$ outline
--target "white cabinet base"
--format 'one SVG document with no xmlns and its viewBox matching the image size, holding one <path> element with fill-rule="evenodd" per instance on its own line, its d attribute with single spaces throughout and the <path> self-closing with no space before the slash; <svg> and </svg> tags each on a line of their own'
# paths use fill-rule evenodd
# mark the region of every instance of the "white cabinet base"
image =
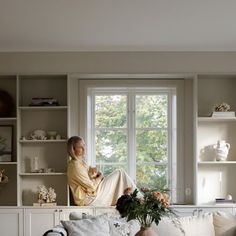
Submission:
<svg viewBox="0 0 236 236">
<path fill-rule="evenodd" d="M 24 236 L 23 231 L 23 209 L 9 209 L 5 208 L 7 209 L 0 209 L 0 235 L 5 236 Z"/>
</svg>

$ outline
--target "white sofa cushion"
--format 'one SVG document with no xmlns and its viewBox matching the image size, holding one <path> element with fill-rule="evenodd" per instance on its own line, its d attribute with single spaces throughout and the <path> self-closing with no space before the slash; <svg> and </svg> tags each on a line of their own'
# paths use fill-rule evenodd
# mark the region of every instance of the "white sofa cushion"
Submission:
<svg viewBox="0 0 236 236">
<path fill-rule="evenodd" d="M 171 218 L 163 218 L 159 223 L 157 226 L 154 222 L 152 225 L 152 227 L 158 236 L 167 236 L 165 235 L 172 236 L 181 236 L 186 235 L 183 233 L 185 233 L 181 227 L 181 225 L 179 219 L 177 218 L 169 219 Z"/>
<path fill-rule="evenodd" d="M 204 214 L 199 216 L 195 216 L 183 217 L 179 219 L 180 222 L 183 230 L 185 231 L 185 236 L 215 236 L 215 232 L 213 222 L 213 218 L 212 214 L 208 213 L 210 214 Z"/>
<path fill-rule="evenodd" d="M 99 216 L 98 216 L 87 219 L 67 221 L 62 221 L 62 225 L 65 227 L 68 232 L 68 236 L 85 236 L 89 235 L 98 236 L 118 236 L 127 235 L 134 236 L 140 228 L 138 221 L 133 220 L 126 223 L 125 219 L 118 216 L 104 214 Z M 215 236 L 215 232 L 213 222 L 213 218 L 212 214 L 205 214 L 200 216 L 184 217 L 169 219 L 171 218 L 163 218 L 157 226 L 155 224 L 151 225 L 158 236 L 164 236 L 168 235 L 172 236 Z M 224 235 L 227 236 L 232 236 L 230 235 Z"/>
<path fill-rule="evenodd" d="M 236 234 L 236 218 L 235 216 L 228 213 L 222 212 L 217 212 L 213 214 L 213 221 L 215 229 L 215 235 L 218 236 L 235 236 Z"/>
<path fill-rule="evenodd" d="M 94 218 L 79 220 L 61 221 L 62 225 L 64 226 L 68 233 L 68 236 L 86 236 L 90 235 L 97 236 L 110 236 L 110 231 L 109 224 L 107 218 L 103 217 L 92 217 Z"/>
</svg>

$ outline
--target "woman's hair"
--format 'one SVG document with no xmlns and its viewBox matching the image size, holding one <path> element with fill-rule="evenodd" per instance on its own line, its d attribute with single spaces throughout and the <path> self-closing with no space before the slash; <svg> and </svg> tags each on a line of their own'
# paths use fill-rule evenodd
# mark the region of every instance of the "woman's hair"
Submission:
<svg viewBox="0 0 236 236">
<path fill-rule="evenodd" d="M 74 152 L 75 145 L 78 143 L 80 143 L 82 147 L 84 150 L 85 152 L 85 143 L 83 138 L 79 136 L 73 136 L 69 138 L 67 142 L 67 151 L 71 158 L 74 160 L 76 159 L 76 156 Z"/>
</svg>

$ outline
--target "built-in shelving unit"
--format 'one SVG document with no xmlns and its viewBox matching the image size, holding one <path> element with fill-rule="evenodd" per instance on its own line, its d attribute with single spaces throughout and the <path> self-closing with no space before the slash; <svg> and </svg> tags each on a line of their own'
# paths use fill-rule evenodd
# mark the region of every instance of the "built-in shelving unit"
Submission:
<svg viewBox="0 0 236 236">
<path fill-rule="evenodd" d="M 67 89 L 67 75 L 40 75 L 38 76 L 19 76 L 19 95 L 18 117 L 19 133 L 18 137 L 19 165 L 19 181 L 20 185 L 19 192 L 19 205 L 32 206 L 34 202 L 37 202 L 37 187 L 42 184 L 54 188 L 56 193 L 58 193 L 57 204 L 60 205 L 67 205 L 67 183 L 66 174 L 67 163 L 66 142 L 68 135 L 68 127 L 67 123 L 68 118 Z M 30 135 L 34 130 L 55 131 L 60 135 L 60 139 L 52 139 L 41 140 L 33 139 L 32 141 Z M 52 98 L 58 100 L 58 106 L 31 106 L 31 99 L 36 97 L 37 98 Z M 35 156 L 38 160 L 39 173 L 34 173 L 32 165 Z M 54 170 L 48 174 L 48 169 Z M 35 86 L 37 90 L 33 89 Z"/>
<path fill-rule="evenodd" d="M 197 161 L 197 170 L 196 174 L 197 184 L 197 204 L 211 204 L 215 203 L 215 198 L 225 198 L 228 194 L 232 195 L 233 199 L 236 200 L 236 189 L 234 185 L 234 181 L 236 177 L 236 117 L 211 117 L 214 105 L 225 102 L 231 105 L 231 111 L 236 111 L 236 95 L 235 91 L 236 87 L 236 75 L 220 75 L 206 74 L 204 75 L 198 75 L 197 82 L 197 110 L 198 114 L 197 121 L 197 153 L 196 157 Z M 216 154 L 213 147 L 217 142 L 219 140 L 224 140 L 231 145 L 228 157 L 226 161 L 216 161 Z"/>
<path fill-rule="evenodd" d="M 0 117 L 0 125 L 9 126 L 13 126 L 12 147 L 11 161 L 0 161 L 0 169 L 4 169 L 6 174 L 9 178 L 9 182 L 0 188 L 0 206 L 32 206 L 37 200 L 37 187 L 42 184 L 48 187 L 53 187 L 58 195 L 57 204 L 63 206 L 68 204 L 68 191 L 66 175 L 67 161 L 66 143 L 68 136 L 68 82 L 67 75 L 20 75 L 18 76 L 0 76 L 0 89 L 8 92 L 14 100 L 15 106 L 11 114 L 7 117 Z M 58 138 L 53 138 L 42 140 L 31 139 L 30 135 L 34 130 L 55 131 L 59 134 Z M 57 100 L 58 104 L 54 106 L 49 105 L 35 106 L 31 104 L 32 98 L 53 98 Z M 32 161 L 35 156 L 38 156 L 39 173 L 34 173 L 32 169 Z"/>
</svg>

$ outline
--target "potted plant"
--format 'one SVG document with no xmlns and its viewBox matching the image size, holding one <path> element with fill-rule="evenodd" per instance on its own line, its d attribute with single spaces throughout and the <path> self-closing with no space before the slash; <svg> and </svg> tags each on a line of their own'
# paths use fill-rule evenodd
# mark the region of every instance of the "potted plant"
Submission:
<svg viewBox="0 0 236 236">
<path fill-rule="evenodd" d="M 151 190 L 147 188 L 142 188 L 140 192 L 136 189 L 132 192 L 128 189 L 126 189 L 125 194 L 120 197 L 117 202 L 116 208 L 122 217 L 126 217 L 128 221 L 135 219 L 139 221 L 140 225 L 140 231 L 135 236 L 144 235 L 155 235 L 151 228 L 151 223 L 155 222 L 157 226 L 162 216 L 167 216 L 174 212 L 170 208 L 170 198 L 166 191 L 162 191 Z"/>
</svg>

